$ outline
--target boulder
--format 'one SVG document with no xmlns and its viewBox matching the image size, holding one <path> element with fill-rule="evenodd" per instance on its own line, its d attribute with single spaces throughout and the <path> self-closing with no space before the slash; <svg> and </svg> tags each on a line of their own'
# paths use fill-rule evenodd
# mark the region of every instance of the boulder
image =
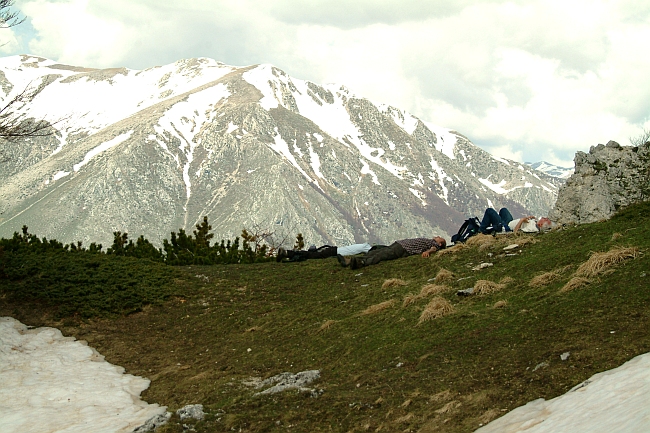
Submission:
<svg viewBox="0 0 650 433">
<path fill-rule="evenodd" d="M 564 224 L 577 224 L 594 222 L 610 218 L 618 209 L 637 202 L 646 201 L 650 198 L 650 141 L 640 146 L 623 146 L 611 140 L 605 145 L 592 146 L 589 153 L 577 152 L 574 159 L 575 172 L 559 190 L 556 204 L 548 216 L 554 221 Z"/>
</svg>

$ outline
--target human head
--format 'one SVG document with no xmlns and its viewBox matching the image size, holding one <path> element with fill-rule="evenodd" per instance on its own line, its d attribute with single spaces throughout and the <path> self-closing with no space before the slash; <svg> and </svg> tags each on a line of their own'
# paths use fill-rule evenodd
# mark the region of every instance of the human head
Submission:
<svg viewBox="0 0 650 433">
<path fill-rule="evenodd" d="M 440 245 L 440 249 L 442 249 L 446 248 L 446 240 L 443 238 L 439 236 L 436 236 L 432 239 L 435 241 Z"/>
<path fill-rule="evenodd" d="M 550 219 L 549 218 L 543 217 L 538 220 L 536 224 L 538 229 L 541 231 L 546 230 L 550 230 L 552 227 L 552 223 Z"/>
</svg>

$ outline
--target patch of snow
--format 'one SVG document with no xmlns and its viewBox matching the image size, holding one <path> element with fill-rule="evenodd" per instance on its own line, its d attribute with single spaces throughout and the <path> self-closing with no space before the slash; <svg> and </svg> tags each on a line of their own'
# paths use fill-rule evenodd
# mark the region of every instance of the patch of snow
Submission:
<svg viewBox="0 0 650 433">
<path fill-rule="evenodd" d="M 313 135 L 317 140 L 320 143 L 324 142 L 323 141 L 323 136 L 317 133 L 313 133 Z"/>
<path fill-rule="evenodd" d="M 281 136 L 278 131 L 277 126 L 275 129 L 274 143 L 269 146 L 276 152 L 288 160 L 309 182 L 315 182 L 298 164 L 294 156 L 290 151 L 287 143 Z"/>
<path fill-rule="evenodd" d="M 648 398 L 650 394 L 650 352 L 639 356 L 614 369 L 597 374 L 573 388 L 565 394 L 547 401 L 540 398 L 516 409 L 478 429 L 475 433 L 524 433 L 578 432 L 601 433 L 624 432 L 650 432 L 650 406 Z"/>
<path fill-rule="evenodd" d="M 237 125 L 233 124 L 233 122 L 231 121 L 228 126 L 227 131 L 226 129 L 226 134 L 228 134 L 238 129 L 240 127 Z"/>
<path fill-rule="evenodd" d="M 188 201 L 191 195 L 191 180 L 189 174 L 189 169 L 194 157 L 194 150 L 201 140 L 196 137 L 205 124 L 209 123 L 213 117 L 215 107 L 218 102 L 229 97 L 230 93 L 225 84 L 218 84 L 187 96 L 185 101 L 174 104 L 159 120 L 153 129 L 161 136 L 168 134 L 179 139 L 180 143 L 179 150 L 186 156 L 186 161 L 183 167 L 183 177 L 186 188 L 186 196 Z"/>
<path fill-rule="evenodd" d="M 448 181 L 453 182 L 452 178 L 448 176 L 435 160 L 431 156 L 430 164 L 432 168 L 436 173 L 436 177 L 439 184 L 442 190 L 442 195 L 438 195 L 444 202 L 448 204 L 448 189 L 445 185 L 444 180 L 450 180 Z M 431 179 L 435 181 L 434 177 L 431 175 Z"/>
<path fill-rule="evenodd" d="M 64 171 L 60 171 L 53 175 L 52 180 L 53 182 L 57 181 L 57 180 L 69 175 L 71 173 Z"/>
<path fill-rule="evenodd" d="M 455 159 L 454 151 L 457 140 L 457 136 L 451 132 L 451 130 L 444 128 L 438 126 L 427 122 L 424 122 L 427 128 L 436 135 L 437 139 L 437 143 L 435 145 L 436 150 L 437 150 L 444 154 L 451 159 Z"/>
<path fill-rule="evenodd" d="M 59 330 L 52 328 L 29 329 L 24 325 L 11 317 L 2 317 L 0 321 L 0 404 L 0 430 L 4 433 L 49 432 L 84 433 L 108 433 L 131 432 L 155 417 L 166 415 L 166 408 L 140 400 L 140 393 L 149 387 L 150 380 L 124 373 L 124 368 L 107 363 L 96 350 L 71 337 L 63 337 Z"/>
<path fill-rule="evenodd" d="M 314 172 L 316 176 L 322 179 L 325 179 L 323 175 L 320 171 L 320 161 L 319 156 L 316 152 L 315 153 L 310 143 L 309 149 L 310 163 Z"/>
<path fill-rule="evenodd" d="M 426 201 L 424 199 L 423 194 L 419 191 L 415 189 L 411 188 L 408 190 L 420 200 L 422 205 L 426 207 L 427 205 Z"/>
<path fill-rule="evenodd" d="M 510 162 L 507 160 L 494 155 L 490 155 L 494 160 L 498 161 L 507 165 L 510 165 Z"/>
<path fill-rule="evenodd" d="M 378 180 L 378 178 L 376 174 L 370 169 L 369 165 L 364 159 L 360 158 L 360 161 L 362 164 L 361 174 L 371 174 L 373 183 L 378 184 L 376 185 L 381 185 Z"/>
<path fill-rule="evenodd" d="M 110 149 L 115 146 L 120 144 L 130 138 L 134 131 L 129 131 L 129 132 L 121 134 L 115 137 L 111 140 L 107 141 L 96 147 L 87 153 L 82 161 L 78 163 L 73 166 L 73 171 L 78 172 L 80 168 L 87 164 L 93 158 L 99 154 L 105 151 Z"/>
</svg>

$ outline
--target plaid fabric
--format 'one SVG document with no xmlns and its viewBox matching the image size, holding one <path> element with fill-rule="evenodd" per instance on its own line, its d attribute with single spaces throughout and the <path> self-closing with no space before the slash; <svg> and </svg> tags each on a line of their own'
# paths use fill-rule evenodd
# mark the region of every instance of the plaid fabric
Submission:
<svg viewBox="0 0 650 433">
<path fill-rule="evenodd" d="M 429 249 L 435 246 L 440 250 L 440 246 L 435 240 L 426 238 L 415 238 L 411 239 L 407 239 L 395 241 L 398 243 L 411 255 L 420 254 Z"/>
</svg>

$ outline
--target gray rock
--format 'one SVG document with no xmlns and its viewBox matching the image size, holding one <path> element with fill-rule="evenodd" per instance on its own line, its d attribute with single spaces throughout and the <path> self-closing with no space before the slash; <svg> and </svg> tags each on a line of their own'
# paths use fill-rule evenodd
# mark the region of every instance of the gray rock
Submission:
<svg viewBox="0 0 650 433">
<path fill-rule="evenodd" d="M 180 417 L 181 421 L 189 419 L 201 420 L 205 418 L 205 414 L 203 411 L 203 405 L 199 404 L 192 405 L 187 405 L 182 408 L 177 410 L 176 413 Z"/>
<path fill-rule="evenodd" d="M 171 412 L 165 412 L 167 413 L 157 415 L 149 419 L 146 423 L 139 427 L 133 430 L 133 433 L 144 433 L 151 432 L 158 428 L 158 427 L 167 423 L 171 416 Z"/>
<path fill-rule="evenodd" d="M 575 172 L 560 189 L 555 206 L 548 216 L 553 220 L 565 224 L 577 224 L 594 222 L 610 218 L 618 209 L 637 202 L 646 201 L 650 198 L 650 142 L 638 147 L 622 146 L 615 142 L 611 141 L 604 145 L 592 146 L 589 153 L 577 152 L 575 158 Z"/>
<path fill-rule="evenodd" d="M 284 372 L 261 381 L 249 381 L 244 384 L 258 388 L 263 388 L 267 386 L 272 385 L 268 388 L 260 392 L 254 394 L 254 396 L 272 394 L 284 391 L 290 389 L 297 389 L 304 392 L 311 392 L 313 395 L 316 391 L 314 389 L 308 388 L 306 386 L 320 377 L 320 370 L 310 370 L 297 373 Z"/>
</svg>

